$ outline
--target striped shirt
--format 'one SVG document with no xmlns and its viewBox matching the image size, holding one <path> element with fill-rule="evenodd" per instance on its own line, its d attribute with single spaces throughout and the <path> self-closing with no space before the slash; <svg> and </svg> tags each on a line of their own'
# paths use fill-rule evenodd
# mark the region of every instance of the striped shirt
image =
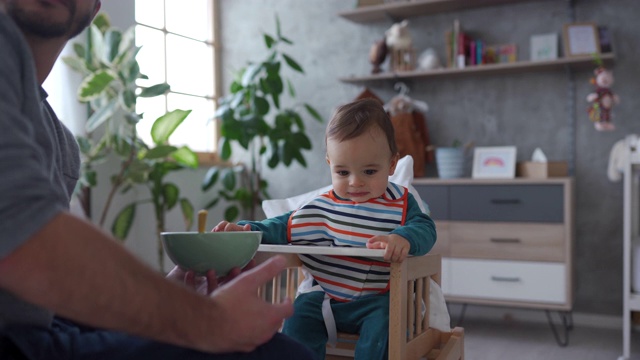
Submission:
<svg viewBox="0 0 640 360">
<path fill-rule="evenodd" d="M 386 191 L 381 197 L 360 203 L 338 198 L 333 191 L 320 195 L 293 213 L 289 219 L 288 234 L 289 242 L 294 245 L 365 247 L 368 239 L 377 235 L 386 235 L 398 227 L 403 225 L 406 219 L 408 189 L 390 182 Z M 340 301 L 350 301 L 388 291 L 390 264 L 376 259 L 357 257 L 314 255 L 300 255 L 304 267 L 331 298 Z"/>
</svg>

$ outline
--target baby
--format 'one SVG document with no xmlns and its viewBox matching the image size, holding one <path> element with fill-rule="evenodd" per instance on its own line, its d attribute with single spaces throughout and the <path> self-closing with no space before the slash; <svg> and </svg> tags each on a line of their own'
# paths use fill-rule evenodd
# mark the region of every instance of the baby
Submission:
<svg viewBox="0 0 640 360">
<path fill-rule="evenodd" d="M 392 124 L 381 103 L 373 99 L 363 99 L 338 107 L 328 125 L 325 136 L 327 162 L 331 171 L 332 190 L 318 196 L 294 211 L 258 222 L 241 221 L 236 224 L 222 221 L 212 231 L 242 231 L 255 230 L 263 232 L 263 243 L 320 246 L 366 247 L 370 249 L 384 249 L 384 260 L 355 257 L 312 255 L 300 255 L 304 268 L 311 279 L 312 286 L 298 294 L 294 302 L 295 314 L 284 322 L 283 332 L 308 346 L 324 359 L 327 342 L 334 342 L 336 331 L 360 334 L 356 349 L 356 358 L 369 359 L 388 359 L 389 262 L 401 262 L 409 255 L 424 255 L 432 248 L 436 240 L 435 225 L 431 218 L 421 211 L 416 200 L 407 188 L 389 182 L 389 176 L 393 174 L 399 158 Z"/>
</svg>

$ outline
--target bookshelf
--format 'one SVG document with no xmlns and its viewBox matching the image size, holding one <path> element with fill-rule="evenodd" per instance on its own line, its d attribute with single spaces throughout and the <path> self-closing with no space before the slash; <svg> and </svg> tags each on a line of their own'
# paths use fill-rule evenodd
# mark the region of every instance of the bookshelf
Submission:
<svg viewBox="0 0 640 360">
<path fill-rule="evenodd" d="M 461 75 L 504 75 L 527 72 L 544 71 L 561 69 L 565 68 L 576 69 L 586 69 L 593 68 L 593 58 L 590 56 L 579 56 L 581 57 L 560 58 L 555 60 L 543 61 L 520 61 L 511 63 L 486 64 L 474 66 L 468 66 L 464 68 L 444 68 L 426 71 L 420 70 L 397 72 L 388 72 L 376 74 L 369 74 L 361 76 L 348 76 L 339 78 L 340 82 L 351 83 L 363 83 L 380 81 L 384 80 L 423 79 L 458 76 Z M 614 62 L 615 58 L 614 54 L 609 53 L 599 55 L 605 64 L 610 65 Z"/>
<path fill-rule="evenodd" d="M 528 2 L 542 0 L 416 0 L 412 1 L 399 1 L 392 3 L 386 3 L 378 5 L 366 6 L 338 13 L 338 15 L 348 20 L 359 23 L 365 23 L 388 19 L 396 20 L 425 15 L 461 10 L 498 5 Z"/>
</svg>

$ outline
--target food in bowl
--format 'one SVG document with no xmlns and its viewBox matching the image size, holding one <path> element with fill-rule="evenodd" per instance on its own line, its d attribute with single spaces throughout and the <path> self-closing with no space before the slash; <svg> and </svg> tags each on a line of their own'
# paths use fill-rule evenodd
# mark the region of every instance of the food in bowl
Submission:
<svg viewBox="0 0 640 360">
<path fill-rule="evenodd" d="M 171 260 L 177 265 L 185 269 L 194 271 L 198 274 L 203 274 L 211 269 L 215 270 L 217 276 L 224 276 L 234 267 L 243 268 L 254 256 L 262 239 L 262 231 L 239 231 L 237 232 L 161 232 L 161 237 L 164 249 Z"/>
</svg>

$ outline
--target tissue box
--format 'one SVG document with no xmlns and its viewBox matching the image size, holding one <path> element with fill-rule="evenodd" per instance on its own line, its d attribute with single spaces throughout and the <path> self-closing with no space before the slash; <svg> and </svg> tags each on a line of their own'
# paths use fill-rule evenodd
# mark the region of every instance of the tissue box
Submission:
<svg viewBox="0 0 640 360">
<path fill-rule="evenodd" d="M 538 178 L 561 177 L 568 176 L 568 165 L 566 161 L 538 162 L 526 161 L 517 163 L 516 176 L 530 178 Z"/>
</svg>

